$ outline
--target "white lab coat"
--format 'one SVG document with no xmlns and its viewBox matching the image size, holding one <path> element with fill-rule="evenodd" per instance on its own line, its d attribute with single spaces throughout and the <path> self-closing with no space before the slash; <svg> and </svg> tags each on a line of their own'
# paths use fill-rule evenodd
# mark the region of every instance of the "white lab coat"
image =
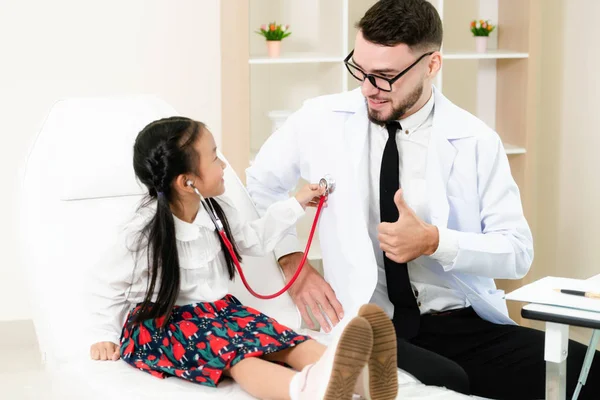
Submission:
<svg viewBox="0 0 600 400">
<path fill-rule="evenodd" d="M 431 220 L 425 222 L 457 231 L 459 249 L 457 257 L 451 265 L 442 265 L 429 257 L 423 256 L 427 266 L 452 288 L 463 292 L 476 312 L 484 319 L 499 324 L 514 324 L 508 315 L 503 291 L 497 290 L 493 278 L 518 279 L 527 274 L 533 259 L 533 247 L 531 231 L 524 217 L 518 188 L 512 177 L 507 157 L 499 136 L 481 121 L 452 103 L 434 88 L 435 104 L 432 134 L 428 152 L 426 176 Z M 328 173 L 336 180 L 337 188 L 329 197 L 328 206 L 322 214 L 319 229 L 326 280 L 333 288 L 347 315 L 352 315 L 360 305 L 369 302 L 377 284 L 377 265 L 367 229 L 368 201 L 368 116 L 364 97 L 358 90 L 307 100 L 301 109 L 290 116 L 281 128 L 267 140 L 253 164 L 247 171 L 247 188 L 260 210 L 275 201 L 285 199 L 300 177 L 311 182 L 317 182 Z"/>
</svg>

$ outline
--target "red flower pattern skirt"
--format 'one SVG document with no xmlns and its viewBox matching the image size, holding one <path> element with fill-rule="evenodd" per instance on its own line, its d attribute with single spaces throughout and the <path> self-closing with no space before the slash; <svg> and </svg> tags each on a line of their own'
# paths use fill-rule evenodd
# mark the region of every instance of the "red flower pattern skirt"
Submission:
<svg viewBox="0 0 600 400">
<path fill-rule="evenodd" d="M 300 335 L 263 314 L 252 308 L 244 306 L 233 295 L 228 295 L 224 298 L 212 303 L 198 303 L 175 307 L 167 325 L 161 329 L 164 317 L 145 321 L 141 324 L 131 325 L 132 318 L 140 309 L 139 304 L 130 312 L 122 332 L 121 341 L 121 355 L 124 361 L 135 367 L 158 377 L 176 376 L 194 382 L 213 387 L 220 381 L 223 371 L 250 357 L 259 357 L 289 348 L 308 340 L 307 336 Z"/>
</svg>

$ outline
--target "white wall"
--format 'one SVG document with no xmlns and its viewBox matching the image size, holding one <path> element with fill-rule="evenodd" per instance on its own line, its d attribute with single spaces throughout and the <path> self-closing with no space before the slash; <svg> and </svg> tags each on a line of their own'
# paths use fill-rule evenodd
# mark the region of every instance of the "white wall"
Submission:
<svg viewBox="0 0 600 400">
<path fill-rule="evenodd" d="M 0 221 L 0 320 L 25 319 L 30 316 L 22 265 L 13 233 L 18 223 L 16 214 L 18 188 L 28 149 L 48 110 L 57 99 L 76 96 L 94 96 L 139 93 L 157 94 L 173 105 L 181 114 L 207 122 L 220 144 L 221 127 L 220 66 L 220 20 L 218 0 L 101 0 L 0 0 Z"/>
<path fill-rule="evenodd" d="M 569 277 L 586 278 L 600 273 L 600 261 L 597 254 L 600 243 L 600 180 L 597 175 L 600 168 L 600 78 L 597 67 L 600 63 L 600 54 L 596 51 L 598 34 L 592 24 L 582 23 L 582 16 L 600 15 L 600 3 L 596 0 L 544 0 L 542 11 L 543 45 L 541 51 L 539 122 L 537 160 L 537 199 L 538 211 L 535 241 L 536 249 L 536 277 L 550 274 Z"/>
<path fill-rule="evenodd" d="M 600 166 L 600 79 L 598 73 L 600 55 L 597 50 L 598 44 L 598 33 L 591 24 L 581 23 L 583 15 L 594 16 L 600 15 L 600 2 L 593 0 L 564 1 L 563 15 L 564 21 L 563 37 L 562 74 L 556 81 L 545 84 L 560 87 L 562 95 L 560 130 L 559 149 L 558 199 L 559 213 L 557 213 L 559 237 L 556 256 L 557 267 L 573 276 L 584 277 L 600 273 L 600 261 L 597 255 L 597 250 L 600 244 L 600 179 L 598 173 Z"/>
</svg>

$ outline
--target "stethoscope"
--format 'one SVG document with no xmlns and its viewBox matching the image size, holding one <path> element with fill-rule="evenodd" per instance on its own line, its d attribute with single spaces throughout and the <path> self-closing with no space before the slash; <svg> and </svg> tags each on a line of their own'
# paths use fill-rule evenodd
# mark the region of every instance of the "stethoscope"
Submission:
<svg viewBox="0 0 600 400">
<path fill-rule="evenodd" d="M 262 295 L 256 292 L 252 289 L 247 281 L 232 245 L 225 232 L 223 223 L 217 215 L 211 203 L 207 201 L 193 184 L 192 180 L 187 180 L 186 184 L 192 188 L 199 197 L 201 203 L 215 226 L 217 232 L 222 239 L 232 258 L 244 285 L 249 292 L 254 296 L 261 299 L 272 299 L 277 297 L 286 292 L 296 281 L 304 266 L 309 252 L 316 227 L 325 201 L 328 195 L 334 191 L 335 187 L 335 180 L 329 175 L 327 175 L 319 180 L 319 186 L 325 188 L 325 194 L 321 196 L 310 232 L 305 250 L 301 261 L 294 275 L 288 283 L 279 291 L 270 295 Z"/>
</svg>

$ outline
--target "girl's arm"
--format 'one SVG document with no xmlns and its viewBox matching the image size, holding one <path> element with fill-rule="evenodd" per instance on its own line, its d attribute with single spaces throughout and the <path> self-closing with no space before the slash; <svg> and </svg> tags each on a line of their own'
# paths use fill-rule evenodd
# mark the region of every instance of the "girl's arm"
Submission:
<svg viewBox="0 0 600 400">
<path fill-rule="evenodd" d="M 141 226 L 140 222 L 143 218 L 138 215 L 118 233 L 105 250 L 105 255 L 88 276 L 88 282 L 87 286 L 91 325 L 89 331 L 91 344 L 102 342 L 120 343 L 120 336 L 127 313 L 132 306 L 129 300 L 132 284 L 142 278 L 147 271 L 146 251 L 141 252 L 137 255 L 131 251 L 137 246 L 135 239 Z"/>
<path fill-rule="evenodd" d="M 315 185 L 306 185 L 296 196 L 282 201 L 277 202 L 268 207 L 263 217 L 249 222 L 243 220 L 230 200 L 225 195 L 217 198 L 222 206 L 231 228 L 232 234 L 237 245 L 240 253 L 253 256 L 261 256 L 274 250 L 275 247 L 304 214 L 305 207 L 316 204 L 315 198 L 323 194 L 324 190 Z"/>
</svg>

